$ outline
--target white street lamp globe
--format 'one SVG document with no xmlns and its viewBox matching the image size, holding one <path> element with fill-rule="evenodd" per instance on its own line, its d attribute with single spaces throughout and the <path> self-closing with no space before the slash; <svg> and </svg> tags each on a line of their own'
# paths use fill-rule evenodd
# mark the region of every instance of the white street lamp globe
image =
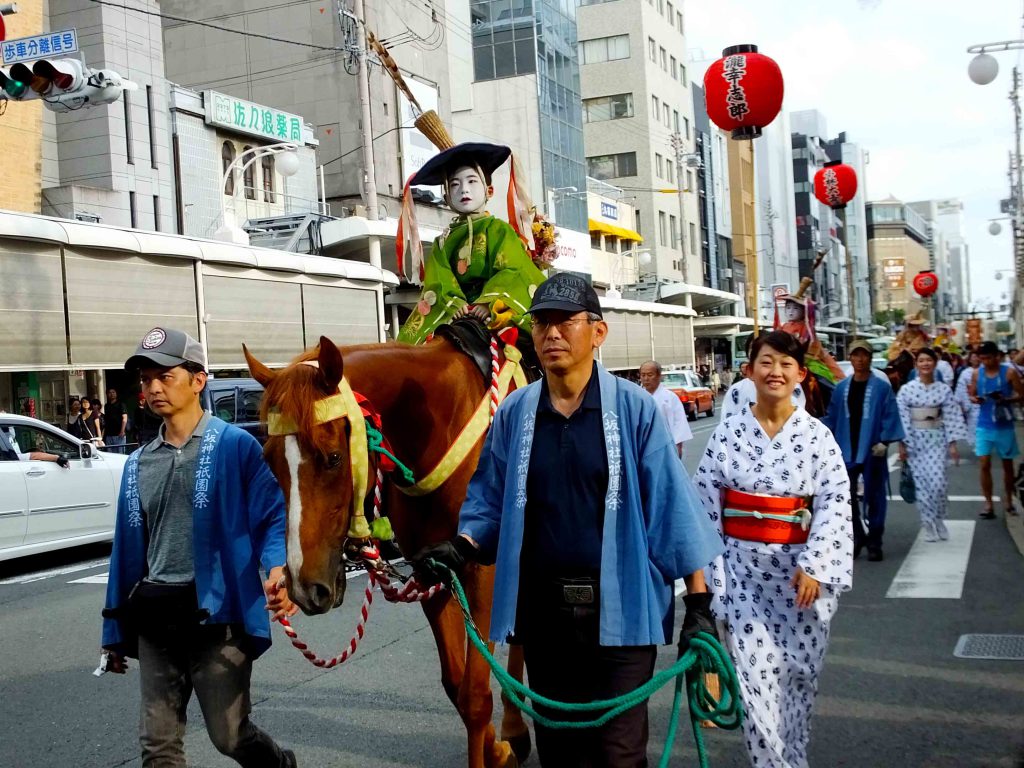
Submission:
<svg viewBox="0 0 1024 768">
<path fill-rule="evenodd" d="M 275 164 L 275 168 L 282 176 L 287 178 L 293 176 L 298 172 L 300 163 L 298 155 L 295 151 L 287 151 L 279 154 L 276 159 Z"/>
<path fill-rule="evenodd" d="M 640 264 L 644 265 L 648 265 L 652 262 L 652 258 L 649 252 L 641 252 L 638 257 Z"/>
<path fill-rule="evenodd" d="M 988 229 L 989 234 L 995 236 L 1000 235 L 1002 228 L 999 222 L 994 221 L 989 224 Z"/>
<path fill-rule="evenodd" d="M 993 56 L 985 53 L 980 53 L 971 60 L 968 67 L 968 74 L 970 79 L 975 83 L 981 85 L 986 85 L 992 82 L 996 78 L 999 69 L 998 62 Z"/>
</svg>

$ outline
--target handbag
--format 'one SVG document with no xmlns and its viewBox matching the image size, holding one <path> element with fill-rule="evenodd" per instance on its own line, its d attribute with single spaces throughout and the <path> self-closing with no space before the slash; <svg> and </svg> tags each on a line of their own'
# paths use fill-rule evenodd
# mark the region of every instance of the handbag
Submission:
<svg viewBox="0 0 1024 768">
<path fill-rule="evenodd" d="M 908 504 L 912 504 L 916 502 L 916 485 L 911 471 L 909 465 L 904 464 L 901 473 L 899 489 L 901 498 Z"/>
</svg>

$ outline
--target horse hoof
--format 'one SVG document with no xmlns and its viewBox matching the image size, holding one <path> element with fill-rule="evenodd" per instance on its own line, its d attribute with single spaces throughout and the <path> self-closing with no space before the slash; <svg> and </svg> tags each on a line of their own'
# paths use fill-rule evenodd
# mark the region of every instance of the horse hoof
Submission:
<svg viewBox="0 0 1024 768">
<path fill-rule="evenodd" d="M 528 730 L 520 734 L 508 737 L 507 740 L 511 747 L 514 756 L 517 761 L 517 765 L 524 764 L 531 753 L 532 747 L 531 737 Z"/>
</svg>

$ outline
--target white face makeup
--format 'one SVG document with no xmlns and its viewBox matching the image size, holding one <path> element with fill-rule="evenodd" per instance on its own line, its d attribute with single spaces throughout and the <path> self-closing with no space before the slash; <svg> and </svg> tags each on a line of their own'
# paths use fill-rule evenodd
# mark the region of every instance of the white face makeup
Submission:
<svg viewBox="0 0 1024 768">
<path fill-rule="evenodd" d="M 449 178 L 447 187 L 449 203 L 454 210 L 461 214 L 476 213 L 484 208 L 489 198 L 489 188 L 477 169 L 468 166 L 457 169 Z"/>
<path fill-rule="evenodd" d="M 787 321 L 800 321 L 804 319 L 805 313 L 803 306 L 793 301 L 787 301 L 785 307 L 785 312 Z"/>
</svg>

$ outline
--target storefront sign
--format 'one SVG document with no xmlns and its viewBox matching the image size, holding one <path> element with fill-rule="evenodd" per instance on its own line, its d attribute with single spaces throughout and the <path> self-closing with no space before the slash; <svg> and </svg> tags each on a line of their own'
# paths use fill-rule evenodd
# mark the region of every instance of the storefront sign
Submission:
<svg viewBox="0 0 1024 768">
<path fill-rule="evenodd" d="M 601 216 L 608 219 L 616 221 L 618 220 L 618 206 L 612 203 L 602 201 L 600 204 Z"/>
<path fill-rule="evenodd" d="M 790 293 L 789 284 L 787 283 L 780 284 L 772 284 L 771 289 L 773 300 L 776 303 L 782 300 L 784 296 Z"/>
<path fill-rule="evenodd" d="M 299 116 L 216 92 L 207 89 L 204 93 L 205 122 L 210 125 L 270 140 L 275 143 L 288 142 L 303 143 L 303 122 Z"/>
<path fill-rule="evenodd" d="M 981 319 L 977 318 L 970 318 L 965 321 L 965 331 L 967 344 L 974 346 L 981 344 L 983 340 L 983 323 Z"/>
<path fill-rule="evenodd" d="M 553 262 L 552 266 L 559 270 L 576 272 L 588 274 L 592 273 L 591 246 L 590 233 L 582 233 L 565 228 L 556 226 L 556 241 L 557 257 Z"/>
<path fill-rule="evenodd" d="M 906 285 L 905 274 L 905 265 L 903 259 L 883 259 L 883 276 L 886 289 L 905 289 Z"/>
</svg>

